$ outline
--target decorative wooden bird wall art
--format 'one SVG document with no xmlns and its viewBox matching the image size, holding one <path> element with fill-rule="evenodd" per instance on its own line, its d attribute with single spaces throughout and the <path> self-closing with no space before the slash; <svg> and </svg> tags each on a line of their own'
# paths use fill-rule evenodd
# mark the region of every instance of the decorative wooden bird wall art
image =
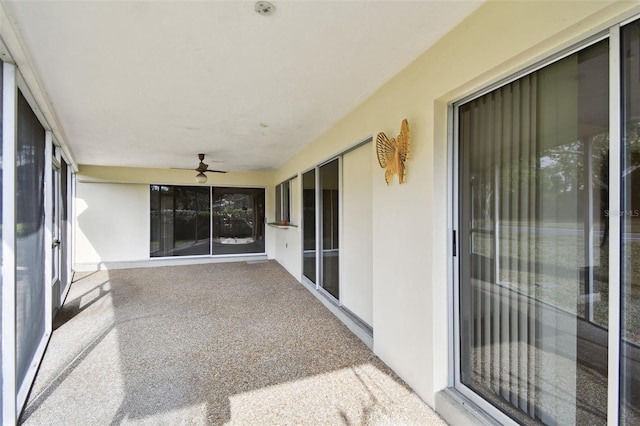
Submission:
<svg viewBox="0 0 640 426">
<path fill-rule="evenodd" d="M 376 153 L 380 166 L 385 169 L 385 180 L 388 186 L 392 179 L 394 174 L 398 175 L 399 184 L 403 184 L 406 180 L 406 170 L 405 161 L 409 158 L 410 146 L 410 133 L 407 119 L 404 119 L 401 124 L 400 134 L 395 138 L 390 139 L 381 131 L 376 138 Z"/>
</svg>

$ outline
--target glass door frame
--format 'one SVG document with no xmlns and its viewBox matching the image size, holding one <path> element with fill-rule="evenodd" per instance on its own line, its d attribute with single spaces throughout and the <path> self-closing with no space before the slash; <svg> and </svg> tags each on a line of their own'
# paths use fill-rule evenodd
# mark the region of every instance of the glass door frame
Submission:
<svg viewBox="0 0 640 426">
<path fill-rule="evenodd" d="M 620 287 L 621 283 L 621 216 L 614 212 L 620 212 L 622 207 L 622 126 L 621 95 L 623 89 L 621 79 L 621 49 L 620 28 L 639 19 L 637 12 L 622 17 L 614 24 L 609 23 L 593 30 L 592 34 L 585 37 L 583 41 L 550 55 L 545 59 L 474 93 L 460 98 L 449 104 L 448 111 L 449 140 L 448 145 L 448 210 L 448 241 L 449 295 L 448 299 L 450 332 L 449 351 L 454 355 L 449 357 L 449 385 L 477 405 L 489 415 L 503 424 L 516 425 L 516 421 L 461 383 L 460 312 L 460 259 L 459 240 L 466 237 L 460 234 L 460 216 L 459 117 L 459 106 L 518 79 L 604 39 L 609 39 L 609 208 L 614 214 L 608 214 L 609 230 L 609 283 L 608 342 L 607 407 L 607 423 L 616 425 L 620 420 L 620 406 L 621 342 L 622 338 L 621 321 L 622 304 Z"/>
<path fill-rule="evenodd" d="M 72 223 L 73 217 L 73 202 L 74 196 L 73 187 L 73 172 L 71 163 L 67 158 L 63 150 L 58 147 L 61 168 L 60 175 L 60 195 L 59 202 L 62 203 L 59 210 L 60 214 L 60 239 L 61 243 L 60 248 L 60 278 L 61 280 L 59 294 L 58 307 L 62 306 L 70 289 L 73 273 L 73 255 L 72 251 L 73 229 Z M 66 213 L 66 219 L 62 216 L 63 206 Z M 62 192 L 63 180 L 65 183 L 66 191 Z M 64 163 L 67 167 L 61 167 Z M 66 173 L 62 172 L 66 169 Z"/>
<path fill-rule="evenodd" d="M 317 207 L 318 201 L 317 188 L 318 184 L 317 175 L 318 175 L 316 167 L 314 167 L 304 171 L 300 174 L 301 178 L 300 192 L 301 190 L 300 198 L 302 207 L 301 210 L 300 228 L 302 231 L 300 232 L 301 244 L 301 275 L 303 282 L 317 289 L 318 275 L 317 233 L 318 221 Z M 313 279 L 307 276 L 305 269 L 305 253 L 308 249 L 306 247 L 306 235 L 305 192 L 305 175 L 312 172 L 313 172 L 313 197 L 314 219 L 313 217 L 314 231 L 314 275 Z"/>
<path fill-rule="evenodd" d="M 51 248 L 51 276 L 51 287 L 58 286 L 58 295 L 61 291 L 61 270 L 62 266 L 61 261 L 61 241 L 62 237 L 61 232 L 62 228 L 61 223 L 61 199 L 61 162 L 59 148 L 52 144 L 51 167 L 51 177 L 50 186 L 51 190 L 47 196 L 50 201 L 50 209 L 48 209 L 50 218 Z M 59 300 L 52 301 L 57 307 Z"/>
<path fill-rule="evenodd" d="M 342 245 L 343 226 L 342 215 L 342 210 L 343 206 L 342 199 L 342 153 L 326 160 L 312 167 L 302 171 L 301 176 L 304 180 L 304 176 L 307 172 L 314 171 L 315 185 L 315 245 L 316 283 L 312 282 L 304 273 L 304 214 L 302 214 L 301 225 L 302 230 L 301 235 L 301 264 L 302 278 L 305 283 L 315 288 L 318 292 L 338 306 L 342 307 L 342 303 L 340 300 L 340 271 L 338 279 L 338 299 L 322 287 L 324 278 L 323 257 L 324 248 L 322 230 L 323 223 L 322 206 L 322 198 L 320 174 L 320 168 L 334 161 L 338 161 L 338 223 L 338 254 Z M 301 200 L 304 200 L 304 185 L 302 182 L 301 187 Z M 341 259 L 339 256 L 338 265 L 340 265 Z"/>
</svg>

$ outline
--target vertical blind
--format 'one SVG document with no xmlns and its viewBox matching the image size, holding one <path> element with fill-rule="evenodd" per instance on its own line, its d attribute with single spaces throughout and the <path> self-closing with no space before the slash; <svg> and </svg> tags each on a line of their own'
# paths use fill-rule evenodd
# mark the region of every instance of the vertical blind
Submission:
<svg viewBox="0 0 640 426">
<path fill-rule="evenodd" d="M 463 382 L 480 384 L 530 415 L 534 416 L 536 353 L 535 349 L 536 329 L 536 307 L 528 301 L 535 293 L 535 261 L 536 233 L 520 233 L 519 223 L 532 224 L 536 216 L 536 180 L 534 175 L 537 167 L 535 125 L 537 76 L 532 75 L 486 95 L 463 108 L 460 115 L 461 133 L 473 143 L 463 143 L 462 159 L 464 163 L 462 180 L 471 184 L 464 189 L 472 203 L 463 220 L 466 232 L 471 237 L 470 246 L 471 264 L 465 270 L 465 280 L 472 289 L 463 300 L 463 311 L 468 313 L 464 348 L 475 348 L 466 354 L 467 367 L 463 369 Z M 502 227 L 501 219 L 512 222 Z"/>
<path fill-rule="evenodd" d="M 459 106 L 460 216 L 460 382 L 522 424 L 552 424 L 598 423 L 606 421 L 606 328 L 606 273 L 602 273 L 602 250 L 590 242 L 601 228 L 602 206 L 601 198 L 608 130 L 608 44 L 604 41 Z"/>
</svg>

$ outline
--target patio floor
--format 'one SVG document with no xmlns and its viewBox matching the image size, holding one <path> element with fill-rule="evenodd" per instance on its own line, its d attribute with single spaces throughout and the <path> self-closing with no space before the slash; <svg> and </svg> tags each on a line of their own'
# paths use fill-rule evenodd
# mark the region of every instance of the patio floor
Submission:
<svg viewBox="0 0 640 426">
<path fill-rule="evenodd" d="M 54 321 L 54 331 L 20 422 L 29 425 L 200 424 L 274 425 L 287 424 L 412 424 L 445 425 L 442 420 L 303 286 L 274 261 L 255 263 L 238 262 L 104 271 L 76 275 L 65 305 Z"/>
</svg>

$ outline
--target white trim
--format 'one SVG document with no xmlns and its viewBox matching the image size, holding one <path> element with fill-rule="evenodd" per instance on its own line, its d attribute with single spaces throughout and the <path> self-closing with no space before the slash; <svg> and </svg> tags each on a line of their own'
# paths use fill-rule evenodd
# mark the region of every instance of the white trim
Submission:
<svg viewBox="0 0 640 426">
<path fill-rule="evenodd" d="M 80 272 L 88 272 L 102 270 L 124 269 L 139 268 L 188 265 L 215 263 L 267 261 L 267 254 L 253 254 L 229 255 L 214 257 L 207 256 L 203 257 L 191 257 L 183 256 L 156 258 L 134 261 L 110 261 L 95 263 L 79 263 L 75 264 L 75 271 Z"/>
<path fill-rule="evenodd" d="M 459 327 L 458 322 L 459 308 L 458 304 L 459 260 L 459 246 L 458 211 L 458 144 L 458 106 L 449 105 L 448 110 L 448 169 L 447 178 L 449 183 L 447 194 L 447 208 L 451 215 L 447 215 L 448 243 L 447 270 L 451 272 L 448 275 L 448 301 L 447 299 L 449 333 L 448 382 L 449 386 L 455 386 L 459 376 L 457 368 L 459 364 Z M 457 237 L 454 242 L 453 235 L 454 231 Z M 454 254 L 454 245 L 457 249 Z"/>
<path fill-rule="evenodd" d="M 621 231 L 619 214 L 609 214 L 609 308 L 608 331 L 608 386 L 607 422 L 611 425 L 618 425 L 619 417 L 620 338 L 621 334 L 620 326 L 621 306 L 620 292 L 621 278 Z M 610 29 L 609 62 L 609 90 L 610 94 L 609 105 L 609 124 L 610 128 L 609 143 L 609 211 L 620 212 L 621 190 L 621 128 L 621 110 L 620 51 L 620 26 L 615 26 Z"/>
<path fill-rule="evenodd" d="M 2 172 L 3 180 L 2 195 L 3 199 L 2 218 L 3 227 L 2 238 L 3 249 L 2 256 L 2 385 L 2 419 L 4 424 L 15 424 L 17 420 L 16 410 L 17 404 L 16 323 L 16 256 L 15 252 L 16 242 L 16 170 L 17 122 L 16 117 L 17 103 L 16 68 L 13 64 L 3 63 L 2 96 L 3 107 L 2 111 L 3 167 Z"/>
</svg>

